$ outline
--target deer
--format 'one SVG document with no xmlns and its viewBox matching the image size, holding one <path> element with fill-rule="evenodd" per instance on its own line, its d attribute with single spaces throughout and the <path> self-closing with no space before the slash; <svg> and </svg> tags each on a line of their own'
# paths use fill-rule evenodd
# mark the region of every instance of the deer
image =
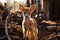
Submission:
<svg viewBox="0 0 60 40">
<path fill-rule="evenodd" d="M 31 15 L 34 11 L 36 7 L 35 4 L 34 4 L 29 7 L 24 7 L 24 6 L 20 4 L 19 7 L 22 12 L 23 16 L 22 26 L 23 34 L 23 39 L 26 40 L 38 40 L 38 31 L 37 24 L 36 20 L 31 17 Z"/>
</svg>

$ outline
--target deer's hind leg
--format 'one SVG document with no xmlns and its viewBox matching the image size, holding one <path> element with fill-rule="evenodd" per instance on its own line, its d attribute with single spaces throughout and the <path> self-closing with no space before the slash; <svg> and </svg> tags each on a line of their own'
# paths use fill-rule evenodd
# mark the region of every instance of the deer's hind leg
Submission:
<svg viewBox="0 0 60 40">
<path fill-rule="evenodd" d="M 32 34 L 34 38 L 34 40 L 38 40 L 38 29 L 36 28 L 33 32 L 33 34 Z"/>
<path fill-rule="evenodd" d="M 38 29 L 36 27 L 35 36 L 36 34 L 35 39 L 36 40 L 38 40 Z"/>
</svg>

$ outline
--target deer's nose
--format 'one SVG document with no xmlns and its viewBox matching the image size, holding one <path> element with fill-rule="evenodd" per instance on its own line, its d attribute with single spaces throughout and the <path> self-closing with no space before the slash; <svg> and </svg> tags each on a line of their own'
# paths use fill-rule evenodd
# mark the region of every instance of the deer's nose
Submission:
<svg viewBox="0 0 60 40">
<path fill-rule="evenodd" d="M 27 15 L 26 18 L 28 17 Z"/>
</svg>

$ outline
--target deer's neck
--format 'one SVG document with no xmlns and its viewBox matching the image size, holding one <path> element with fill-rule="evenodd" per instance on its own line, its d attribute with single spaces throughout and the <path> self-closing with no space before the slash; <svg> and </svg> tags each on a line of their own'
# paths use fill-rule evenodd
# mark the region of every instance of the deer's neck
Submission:
<svg viewBox="0 0 60 40">
<path fill-rule="evenodd" d="M 25 20 L 30 20 L 31 17 L 27 17 L 29 18 L 25 18 Z"/>
</svg>

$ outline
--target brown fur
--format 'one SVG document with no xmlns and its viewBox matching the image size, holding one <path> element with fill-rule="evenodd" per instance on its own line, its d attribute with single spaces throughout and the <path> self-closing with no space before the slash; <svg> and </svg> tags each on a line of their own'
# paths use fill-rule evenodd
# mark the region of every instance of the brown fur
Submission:
<svg viewBox="0 0 60 40">
<path fill-rule="evenodd" d="M 24 24 L 25 30 L 25 35 L 28 39 L 26 40 L 38 40 L 38 33 L 37 24 L 35 20 L 31 18 L 32 19 L 25 20 Z"/>
</svg>

